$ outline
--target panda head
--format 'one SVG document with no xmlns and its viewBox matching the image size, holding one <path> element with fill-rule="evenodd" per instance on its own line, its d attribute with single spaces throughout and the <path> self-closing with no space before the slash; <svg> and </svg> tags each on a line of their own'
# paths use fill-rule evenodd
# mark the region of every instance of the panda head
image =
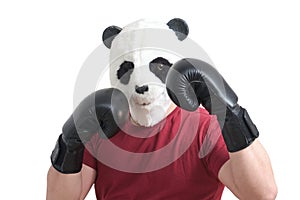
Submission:
<svg viewBox="0 0 300 200">
<path fill-rule="evenodd" d="M 179 18 L 175 18 L 165 23 L 142 19 L 132 23 L 122 28 L 115 26 L 111 26 L 105 29 L 102 36 L 103 42 L 106 47 L 110 49 L 110 57 L 109 61 L 110 79 L 112 86 L 121 90 L 126 96 L 129 102 L 131 118 L 139 125 L 147 127 L 153 126 L 165 118 L 171 103 L 166 91 L 165 82 L 168 71 L 172 66 L 172 64 L 181 58 L 174 53 L 162 48 L 151 47 L 151 42 L 156 43 L 166 39 L 171 43 L 181 43 L 187 37 L 189 30 L 186 22 Z M 163 39 L 160 35 L 164 35 Z"/>
</svg>

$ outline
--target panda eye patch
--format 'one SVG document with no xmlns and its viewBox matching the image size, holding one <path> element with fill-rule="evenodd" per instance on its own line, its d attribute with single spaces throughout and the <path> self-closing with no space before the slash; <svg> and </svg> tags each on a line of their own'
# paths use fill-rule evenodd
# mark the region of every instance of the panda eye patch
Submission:
<svg viewBox="0 0 300 200">
<path fill-rule="evenodd" d="M 156 58 L 149 63 L 149 67 L 151 72 L 155 74 L 164 84 L 167 74 L 169 70 L 172 65 L 168 60 L 162 57 L 157 57 L 159 58 Z"/>
<path fill-rule="evenodd" d="M 124 84 L 128 84 L 130 79 L 130 77 L 133 71 L 134 67 L 134 63 L 129 61 L 124 61 L 120 66 L 120 67 L 117 72 L 117 77 L 120 81 L 120 82 Z"/>
</svg>

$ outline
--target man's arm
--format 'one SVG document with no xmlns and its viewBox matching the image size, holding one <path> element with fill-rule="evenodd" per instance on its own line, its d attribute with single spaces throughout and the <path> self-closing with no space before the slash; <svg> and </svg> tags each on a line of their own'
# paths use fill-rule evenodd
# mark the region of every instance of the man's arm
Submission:
<svg viewBox="0 0 300 200">
<path fill-rule="evenodd" d="M 93 169 L 85 165 L 83 165 L 81 171 L 77 173 L 73 174 L 64 174 L 59 172 L 51 166 L 48 172 L 47 181 L 47 200 L 73 200 L 84 199 L 88 193 L 95 180 L 96 176 L 96 171 Z"/>
<path fill-rule="evenodd" d="M 277 194 L 277 188 L 274 177 L 270 161 L 268 156 L 265 150 L 257 138 L 251 145 L 244 149 L 240 151 L 232 153 L 229 152 L 230 158 L 221 168 L 219 172 L 219 178 L 223 184 L 227 187 L 240 199 L 257 199 L 255 200 L 264 199 L 275 199 Z"/>
<path fill-rule="evenodd" d="M 109 138 L 118 133 L 119 129 L 118 125 L 122 125 L 127 119 L 128 115 L 128 103 L 125 95 L 119 90 L 112 88 L 107 88 L 95 92 L 86 97 L 76 108 L 73 113 L 66 122 L 63 127 L 62 133 L 58 138 L 57 142 L 51 156 L 52 165 L 48 172 L 47 181 L 47 199 L 83 199 L 86 195 L 95 179 L 96 174 L 95 170 L 82 164 L 84 153 L 84 145 L 88 143 L 92 136 L 97 133 L 104 138 Z"/>
<path fill-rule="evenodd" d="M 219 174 L 220 180 L 234 192 L 240 199 L 275 199 L 277 192 L 277 188 L 274 180 L 273 173 L 269 159 L 265 151 L 262 146 L 257 140 L 259 136 L 259 132 L 246 110 L 238 104 L 238 97 L 218 71 L 209 64 L 201 60 L 190 58 L 186 58 L 175 63 L 169 71 L 166 80 L 167 90 L 170 97 L 177 105 L 187 110 L 192 111 L 196 110 L 200 104 L 212 115 L 216 115 L 220 126 L 222 130 L 222 135 L 231 159 L 224 164 Z M 253 98 L 261 98 L 258 96 Z"/>
</svg>

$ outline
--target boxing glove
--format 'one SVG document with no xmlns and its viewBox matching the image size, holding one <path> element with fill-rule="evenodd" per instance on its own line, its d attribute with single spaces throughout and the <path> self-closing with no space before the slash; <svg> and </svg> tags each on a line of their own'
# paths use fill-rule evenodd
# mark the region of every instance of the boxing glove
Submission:
<svg viewBox="0 0 300 200">
<path fill-rule="evenodd" d="M 168 94 L 174 103 L 185 110 L 192 111 L 196 110 L 200 104 L 212 115 L 216 115 L 221 128 L 223 137 L 229 152 L 235 152 L 243 149 L 249 146 L 259 135 L 259 133 L 255 125 L 250 118 L 247 110 L 238 105 L 238 98 L 237 96 L 217 70 L 209 64 L 201 60 L 190 58 L 186 58 L 175 63 L 170 69 L 166 78 L 166 85 Z"/>
<path fill-rule="evenodd" d="M 51 156 L 52 165 L 55 169 L 64 174 L 77 173 L 81 171 L 84 148 L 84 144 L 97 132 L 102 138 L 112 138 L 120 129 L 120 128 L 128 118 L 128 103 L 126 97 L 119 89 L 109 88 L 96 91 L 85 98 L 76 108 L 72 114 L 63 126 L 62 133 L 59 137 Z"/>
</svg>

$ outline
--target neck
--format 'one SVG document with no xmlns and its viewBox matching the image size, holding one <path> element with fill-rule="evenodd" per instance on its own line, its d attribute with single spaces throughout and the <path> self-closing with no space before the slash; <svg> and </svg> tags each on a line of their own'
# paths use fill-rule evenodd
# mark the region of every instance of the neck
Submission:
<svg viewBox="0 0 300 200">
<path fill-rule="evenodd" d="M 172 101 L 171 103 L 168 110 L 167 111 L 166 117 L 167 116 L 177 107 Z"/>
</svg>

